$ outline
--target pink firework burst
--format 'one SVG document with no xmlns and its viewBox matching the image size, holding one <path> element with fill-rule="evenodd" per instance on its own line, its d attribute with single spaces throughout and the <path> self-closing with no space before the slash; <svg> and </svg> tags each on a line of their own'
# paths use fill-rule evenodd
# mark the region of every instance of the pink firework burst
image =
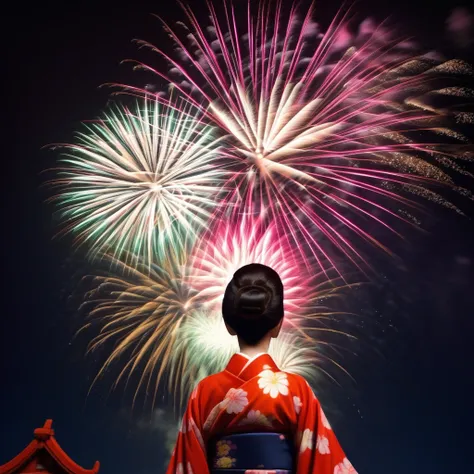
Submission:
<svg viewBox="0 0 474 474">
<path fill-rule="evenodd" d="M 250 201 L 283 236 L 291 244 L 304 253 L 308 248 L 319 261 L 331 260 L 329 248 L 335 247 L 356 264 L 364 260 L 356 244 L 360 239 L 389 251 L 375 235 L 385 229 L 398 233 L 392 218 L 412 224 L 405 211 L 416 212 L 419 208 L 413 194 L 453 207 L 429 187 L 440 184 L 455 187 L 447 169 L 467 173 L 455 162 L 457 158 L 472 160 L 472 151 L 466 151 L 468 139 L 452 129 L 445 107 L 439 108 L 432 96 L 447 97 L 464 94 L 459 88 L 441 86 L 437 80 L 440 76 L 453 77 L 472 72 L 468 66 L 458 61 L 442 62 L 432 55 L 418 56 L 412 43 L 395 40 L 391 30 L 365 21 L 356 34 L 351 34 L 346 15 L 335 19 L 324 34 L 313 20 L 313 8 L 300 18 L 297 6 L 292 6 L 288 14 L 284 13 L 281 1 L 260 3 L 255 14 L 249 4 L 246 21 L 240 22 L 238 12 L 225 0 L 220 13 L 208 3 L 210 23 L 205 27 L 189 7 L 182 5 L 188 21 L 175 29 L 164 25 L 176 48 L 176 56 L 149 45 L 172 65 L 167 73 L 144 64 L 138 65 L 165 78 L 191 102 L 202 109 L 210 120 L 228 135 L 226 152 L 220 164 L 233 172 L 227 187 L 232 189 L 224 204 L 231 204 L 238 216 Z M 472 122 L 472 116 L 462 112 L 453 114 L 454 118 Z M 144 92 L 136 88 L 126 87 L 135 93 Z"/>
<path fill-rule="evenodd" d="M 238 220 L 225 220 L 215 221 L 215 224 L 196 246 L 190 258 L 190 274 L 189 285 L 196 294 L 195 298 L 199 301 L 210 311 L 220 312 L 225 289 L 236 271 L 243 266 L 252 263 L 262 263 L 276 270 L 282 279 L 285 291 L 285 321 L 292 326 L 297 325 L 310 314 L 309 308 L 315 309 L 315 299 L 324 297 L 337 287 L 323 275 L 323 270 L 317 273 L 315 265 L 310 273 L 304 259 L 279 234 L 276 223 L 267 226 L 263 217 L 252 214 L 245 214 Z"/>
</svg>

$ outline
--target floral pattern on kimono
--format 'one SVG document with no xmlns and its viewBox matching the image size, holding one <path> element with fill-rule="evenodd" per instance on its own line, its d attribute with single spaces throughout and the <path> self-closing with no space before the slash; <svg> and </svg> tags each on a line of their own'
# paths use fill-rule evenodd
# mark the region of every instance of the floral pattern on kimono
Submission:
<svg viewBox="0 0 474 474">
<path fill-rule="evenodd" d="M 260 412 L 260 410 L 250 410 L 247 415 L 240 423 L 241 427 L 246 425 L 255 427 L 258 426 L 267 427 L 271 428 L 272 426 L 271 417 L 268 417 Z"/>
<path fill-rule="evenodd" d="M 225 469 L 234 467 L 236 460 L 233 456 L 236 450 L 236 446 L 229 441 L 225 440 L 221 440 L 217 442 L 217 450 L 215 463 L 214 467 L 221 469 Z"/>
<path fill-rule="evenodd" d="M 345 458 L 342 462 L 337 465 L 334 470 L 334 474 L 357 474 L 357 473 L 347 458 Z"/>
<path fill-rule="evenodd" d="M 179 434 L 174 453 L 169 464 L 167 474 L 210 474 L 207 458 L 207 446 L 214 438 L 239 433 L 261 432 L 265 431 L 284 434 L 293 438 L 295 443 L 296 469 L 295 474 L 357 474 L 341 448 L 335 435 L 318 401 L 307 382 L 301 376 L 280 371 L 273 360 L 267 353 L 250 360 L 242 354 L 235 354 L 229 362 L 225 370 L 201 381 L 193 392 L 183 419 L 182 429 Z M 231 445 L 221 438 L 216 448 L 217 452 L 213 467 L 224 469 L 234 466 L 238 453 L 238 446 Z"/>
</svg>

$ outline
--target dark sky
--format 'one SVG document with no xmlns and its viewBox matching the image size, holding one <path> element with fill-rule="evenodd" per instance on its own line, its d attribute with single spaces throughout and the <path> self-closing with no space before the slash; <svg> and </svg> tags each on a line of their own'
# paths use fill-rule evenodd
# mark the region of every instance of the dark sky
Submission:
<svg viewBox="0 0 474 474">
<path fill-rule="evenodd" d="M 69 240 L 52 240 L 57 229 L 52 220 L 52 209 L 43 203 L 48 194 L 39 187 L 44 181 L 41 171 L 53 165 L 56 155 L 40 148 L 51 143 L 70 141 L 81 120 L 96 118 L 107 102 L 109 91 L 98 86 L 132 77 L 130 66 L 118 64 L 122 59 L 139 56 L 133 38 L 165 41 L 151 12 L 176 20 L 180 15 L 173 1 L 144 2 L 139 0 L 122 7 L 115 2 L 83 3 L 73 11 L 68 3 L 42 4 L 11 3 L 11 13 L 3 17 L 3 73 L 6 77 L 3 146 L 3 272 L 0 344 L 1 356 L 0 465 L 7 461 L 30 443 L 33 429 L 41 425 L 47 417 L 53 418 L 60 445 L 80 464 L 89 469 L 97 458 L 103 474 L 158 474 L 162 472 L 165 440 L 159 414 L 131 413 L 129 399 L 116 394 L 109 398 L 106 382 L 86 396 L 98 361 L 84 359 L 84 340 L 73 342 L 73 334 L 81 323 L 67 299 L 76 281 L 72 276 L 80 267 L 77 256 L 73 261 Z M 468 219 L 440 211 L 426 222 L 429 234 L 415 234 L 404 254 L 408 271 L 401 273 L 384 260 L 382 284 L 367 293 L 357 310 L 384 314 L 397 327 L 377 334 L 377 351 L 368 349 L 348 363 L 357 385 L 347 380 L 326 390 L 324 396 L 342 413 L 333 424 L 349 457 L 361 474 L 403 474 L 472 472 L 472 429 L 474 280 L 474 224 Z M 440 42 L 449 8 L 429 1 L 396 3 L 397 17 L 422 40 Z M 395 13 L 367 1 L 358 7 L 362 15 Z M 330 17 L 334 10 L 321 3 L 321 14 Z"/>
</svg>

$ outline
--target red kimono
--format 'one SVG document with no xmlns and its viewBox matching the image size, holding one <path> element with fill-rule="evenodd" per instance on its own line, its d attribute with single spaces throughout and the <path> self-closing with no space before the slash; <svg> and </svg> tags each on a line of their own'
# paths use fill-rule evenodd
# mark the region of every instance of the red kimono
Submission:
<svg viewBox="0 0 474 474">
<path fill-rule="evenodd" d="M 206 378 L 200 382 L 192 394 L 185 414 L 175 448 L 166 474 L 210 474 L 207 457 L 207 442 L 218 435 L 230 435 L 238 433 L 264 432 L 285 434 L 294 440 L 296 457 L 296 474 L 357 474 L 342 450 L 310 386 L 301 376 L 280 371 L 271 357 L 267 354 L 262 354 L 252 359 L 242 354 L 234 354 L 224 371 Z M 220 453 L 219 468 L 233 468 L 231 448 L 225 443 L 217 448 Z"/>
</svg>

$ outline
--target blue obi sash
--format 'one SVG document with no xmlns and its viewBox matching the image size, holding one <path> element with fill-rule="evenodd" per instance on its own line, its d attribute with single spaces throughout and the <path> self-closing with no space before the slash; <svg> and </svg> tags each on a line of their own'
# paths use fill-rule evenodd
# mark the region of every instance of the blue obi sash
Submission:
<svg viewBox="0 0 474 474">
<path fill-rule="evenodd" d="M 208 444 L 208 463 L 212 474 L 244 474 L 248 470 L 255 470 L 272 471 L 276 474 L 292 474 L 294 465 L 294 446 L 291 438 L 285 435 L 277 433 L 245 433 L 243 434 L 235 434 L 215 439 Z"/>
</svg>

